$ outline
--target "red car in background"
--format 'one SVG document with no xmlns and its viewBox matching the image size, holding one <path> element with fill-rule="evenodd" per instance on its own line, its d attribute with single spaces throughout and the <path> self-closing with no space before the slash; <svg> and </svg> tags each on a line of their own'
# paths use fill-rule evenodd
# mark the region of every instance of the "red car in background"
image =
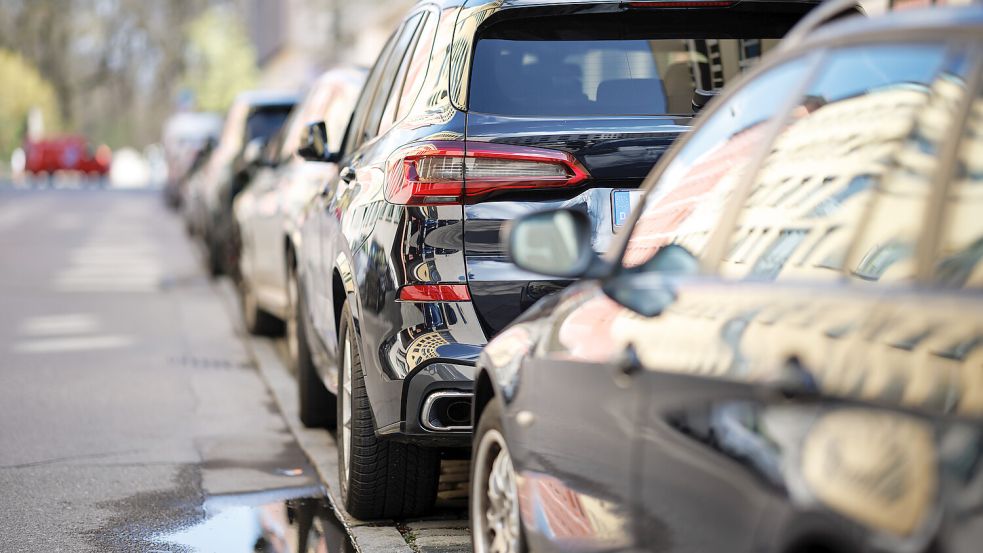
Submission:
<svg viewBox="0 0 983 553">
<path fill-rule="evenodd" d="M 32 174 L 52 174 L 59 171 L 72 171 L 100 177 L 106 176 L 109 172 L 112 155 L 110 148 L 104 145 L 99 146 L 94 153 L 83 136 L 63 136 L 33 141 L 27 141 L 24 146 L 25 156 L 25 172 Z"/>
</svg>

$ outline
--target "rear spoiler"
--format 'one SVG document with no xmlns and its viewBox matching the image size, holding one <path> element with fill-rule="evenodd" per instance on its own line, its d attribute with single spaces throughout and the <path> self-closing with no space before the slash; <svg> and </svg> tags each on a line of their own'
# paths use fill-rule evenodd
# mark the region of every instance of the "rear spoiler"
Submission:
<svg viewBox="0 0 983 553">
<path fill-rule="evenodd" d="M 867 15 L 858 0 L 830 0 L 821 4 L 806 15 L 786 36 L 779 45 L 781 49 L 791 48 L 802 42 L 817 29 L 835 20 L 852 15 Z"/>
</svg>

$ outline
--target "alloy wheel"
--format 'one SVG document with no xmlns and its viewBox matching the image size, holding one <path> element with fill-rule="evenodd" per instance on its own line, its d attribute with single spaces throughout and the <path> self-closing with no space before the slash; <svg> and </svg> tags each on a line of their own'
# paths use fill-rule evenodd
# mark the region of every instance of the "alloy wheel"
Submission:
<svg viewBox="0 0 983 553">
<path fill-rule="evenodd" d="M 474 460 L 476 464 L 471 495 L 472 523 L 475 534 L 475 553 L 520 553 L 520 526 L 518 497 L 514 467 L 502 434 L 497 429 L 490 429 L 482 435 Z"/>
</svg>

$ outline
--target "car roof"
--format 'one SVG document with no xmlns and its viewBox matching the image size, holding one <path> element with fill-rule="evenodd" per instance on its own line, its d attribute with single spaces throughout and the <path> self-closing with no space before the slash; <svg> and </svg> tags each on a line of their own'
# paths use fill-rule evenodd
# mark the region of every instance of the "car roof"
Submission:
<svg viewBox="0 0 983 553">
<path fill-rule="evenodd" d="M 861 39 L 881 39 L 887 35 L 897 34 L 899 41 L 906 41 L 906 37 L 929 34 L 947 34 L 959 29 L 971 32 L 983 30 L 983 4 L 975 4 L 963 6 L 942 6 L 895 11 L 872 17 L 852 16 L 823 24 L 787 46 L 796 50 L 807 50 L 831 42 Z"/>
<path fill-rule="evenodd" d="M 442 8 L 449 8 L 465 6 L 469 8 L 494 3 L 498 4 L 500 9 L 531 7 L 541 7 L 567 5 L 578 6 L 603 5 L 616 6 L 622 4 L 627 4 L 627 0 L 420 0 L 417 5 L 436 5 Z M 822 0 L 734 0 L 734 4 L 769 3 L 818 4 Z M 698 1 L 714 1 L 712 0 L 694 0 Z M 673 0 L 661 0 L 667 2 Z"/>
<path fill-rule="evenodd" d="M 235 102 L 246 104 L 250 106 L 262 106 L 281 105 L 296 104 L 298 100 L 298 93 L 290 92 L 267 90 L 253 90 L 240 93 L 237 96 Z"/>
</svg>

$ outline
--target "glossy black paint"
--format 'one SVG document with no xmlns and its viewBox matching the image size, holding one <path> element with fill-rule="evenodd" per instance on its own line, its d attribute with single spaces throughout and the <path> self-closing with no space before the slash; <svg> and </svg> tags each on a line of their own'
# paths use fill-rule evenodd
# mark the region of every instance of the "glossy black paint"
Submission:
<svg viewBox="0 0 983 553">
<path fill-rule="evenodd" d="M 927 86 L 884 87 L 870 97 L 830 98 L 812 108 L 814 116 L 839 103 L 868 107 L 893 94 L 916 94 L 927 103 L 920 109 L 893 108 L 895 119 L 868 125 L 854 137 L 860 147 L 915 142 L 921 149 L 878 150 L 907 171 L 885 172 L 875 192 L 892 201 L 902 179 L 924 173 L 910 169 L 913 155 L 928 163 L 920 190 L 932 190 L 923 222 L 897 211 L 882 218 L 872 211 L 863 232 L 912 227 L 920 255 L 885 260 L 874 278 L 860 270 L 869 257 L 856 250 L 837 268 L 809 262 L 816 246 L 781 258 L 765 245 L 777 236 L 714 249 L 716 237 L 728 238 L 739 220 L 735 214 L 715 213 L 701 274 L 668 275 L 629 263 L 633 226 L 652 222 L 641 208 L 607 258 L 613 267 L 610 277 L 580 282 L 535 305 L 489 343 L 479 360 L 475 392 L 475 417 L 491 402 L 501 403 L 506 441 L 517 473 L 524 534 L 530 552 L 636 550 L 668 552 L 973 552 L 983 543 L 983 413 L 978 376 L 983 368 L 983 300 L 976 235 L 959 229 L 967 251 L 952 254 L 931 237 L 954 227 L 980 233 L 978 197 L 949 195 L 980 180 L 965 157 L 979 142 L 983 101 L 983 10 L 978 7 L 894 15 L 871 21 L 850 20 L 830 26 L 770 60 L 718 100 L 688 138 L 659 162 L 648 185 L 649 198 L 684 200 L 687 196 L 658 195 L 661 186 L 677 191 L 670 167 L 704 133 L 720 131 L 711 125 L 714 112 L 787 63 L 808 68 L 796 78 L 804 81 L 825 68 L 826 50 L 878 44 L 887 49 L 941 42 L 953 62 Z M 763 134 L 750 134 L 761 148 L 734 149 L 728 162 L 753 160 L 742 195 L 749 206 L 796 207 L 791 195 L 776 193 L 764 179 L 787 157 L 814 147 L 829 153 L 813 166 L 819 178 L 870 167 L 847 165 L 847 151 L 830 144 L 853 123 L 848 117 L 834 121 L 787 151 L 775 140 L 811 116 L 792 101 L 809 90 L 795 82 L 777 95 L 788 120 L 777 117 Z M 672 299 L 661 314 L 646 317 L 625 307 L 625 298 L 669 289 Z M 765 278 L 741 278 L 751 270 L 742 250 L 770 251 L 780 268 Z M 830 192 L 803 180 L 798 198 L 818 200 Z M 960 278 L 948 279 L 955 258 L 961 259 Z M 839 194 L 836 201 L 843 206 L 857 195 Z M 813 213 L 836 213 L 828 201 Z M 686 236 L 676 236 L 670 243 L 691 245 Z M 756 129 L 740 128 L 733 135 L 743 138 Z M 899 138 L 890 123 L 904 120 Z M 813 165 L 797 164 L 799 178 Z"/>
<path fill-rule="evenodd" d="M 596 226 L 596 247 L 603 252 L 612 241 L 611 189 L 638 187 L 647 171 L 688 123 L 688 116 L 561 117 L 511 118 L 468 112 L 467 104 L 472 48 L 479 34 L 492 23 L 541 22 L 546 18 L 564 18 L 564 25 L 589 29 L 592 16 L 603 12 L 625 29 L 635 15 L 624 3 L 607 1 L 578 3 L 474 1 L 421 2 L 404 20 L 372 71 L 382 73 L 395 48 L 398 58 L 416 41 L 404 41 L 400 29 L 419 24 L 420 13 L 429 18 L 422 36 L 432 41 L 427 69 L 406 73 L 422 80 L 416 97 L 389 97 L 407 106 L 393 109 L 384 101 L 371 110 L 378 80 L 370 76 L 338 156 L 344 178 L 331 178 L 303 216 L 298 262 L 316 366 L 328 390 L 337 390 L 338 319 L 346 300 L 351 305 L 367 389 L 378 435 L 444 446 L 450 438 L 420 429 L 421 390 L 433 390 L 434 382 L 415 383 L 430 363 L 470 367 L 489 338 L 536 300 L 569 284 L 520 271 L 507 259 L 499 244 L 501 222 L 532 210 L 573 205 L 589 213 Z M 572 153 L 593 175 L 580 186 L 550 194 L 539 192 L 492 196 L 476 204 L 411 207 L 389 204 L 383 196 L 387 160 L 401 147 L 426 140 L 492 142 L 557 149 Z M 729 13 L 778 23 L 784 31 L 814 4 L 807 2 L 749 2 Z M 442 302 L 399 302 L 399 289 L 409 284 L 467 284 L 472 301 Z M 675 11 L 662 16 L 672 22 L 710 13 Z M 453 444 L 468 445 L 468 432 L 453 432 Z M 363 129 L 374 116 L 382 121 L 380 132 Z M 468 387 L 464 380 L 452 379 L 442 386 L 453 388 Z M 650 13 L 644 18 L 655 26 L 659 18 Z"/>
</svg>

